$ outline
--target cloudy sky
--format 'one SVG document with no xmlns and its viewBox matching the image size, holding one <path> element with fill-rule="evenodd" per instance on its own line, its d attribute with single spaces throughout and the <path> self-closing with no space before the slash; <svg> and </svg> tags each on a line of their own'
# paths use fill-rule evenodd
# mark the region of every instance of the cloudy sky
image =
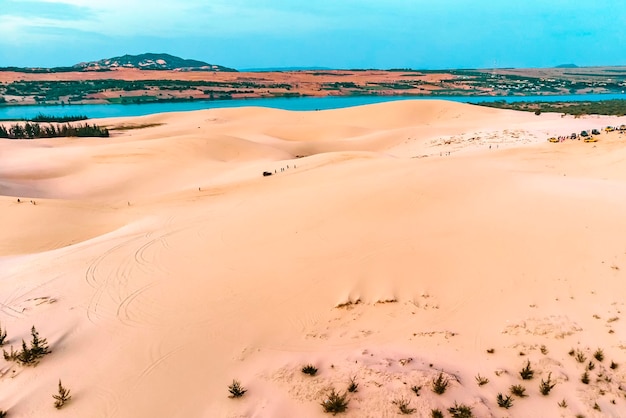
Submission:
<svg viewBox="0 0 626 418">
<path fill-rule="evenodd" d="M 0 0 L 0 66 L 62 66 L 121 55 L 148 52 L 164 52 L 240 69 L 266 67 L 400 68 L 436 69 L 451 68 L 545 67 L 568 63 L 580 65 L 626 65 L 626 15 L 622 12 L 624 0 L 249 0 Z"/>
</svg>

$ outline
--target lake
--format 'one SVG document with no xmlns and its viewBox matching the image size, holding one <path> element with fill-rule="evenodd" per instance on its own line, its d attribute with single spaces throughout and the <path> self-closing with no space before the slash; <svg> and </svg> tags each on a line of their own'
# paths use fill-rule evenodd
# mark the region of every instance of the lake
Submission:
<svg viewBox="0 0 626 418">
<path fill-rule="evenodd" d="M 323 110 L 341 108 L 401 100 L 423 100 L 434 99 L 468 103 L 489 102 L 504 100 L 509 102 L 530 101 L 595 101 L 617 99 L 626 99 L 626 94 L 590 94 L 586 95 L 536 96 L 350 96 L 281 98 L 270 98 L 235 100 L 179 102 L 168 102 L 141 104 L 113 104 L 28 106 L 0 106 L 0 119 L 29 119 L 41 113 L 47 115 L 59 116 L 76 115 L 85 115 L 91 118 L 99 118 L 137 116 L 159 113 L 188 111 L 205 109 L 243 107 L 252 106 L 273 108 L 296 111 Z"/>
</svg>

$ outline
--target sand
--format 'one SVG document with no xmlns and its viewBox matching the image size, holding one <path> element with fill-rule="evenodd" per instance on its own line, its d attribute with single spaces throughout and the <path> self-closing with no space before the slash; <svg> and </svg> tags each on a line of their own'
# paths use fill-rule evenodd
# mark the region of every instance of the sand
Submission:
<svg viewBox="0 0 626 418">
<path fill-rule="evenodd" d="M 343 393 L 353 377 L 359 390 L 348 394 L 346 417 L 397 417 L 396 399 L 406 398 L 416 417 L 429 417 L 435 407 L 445 412 L 457 402 L 471 407 L 475 417 L 623 417 L 626 413 L 626 333 L 623 314 L 626 289 L 626 134 L 601 134 L 596 144 L 572 141 L 552 145 L 547 137 L 626 123 L 626 117 L 566 117 L 491 109 L 443 101 L 404 101 L 346 109 L 314 112 L 292 112 L 259 108 L 221 109 L 94 121 L 104 126 L 136 126 L 105 139 L 83 138 L 0 142 L 0 326 L 9 333 L 4 348 L 19 348 L 34 324 L 52 350 L 35 368 L 0 360 L 0 407 L 15 417 L 323 417 L 321 403 L 331 387 Z M 499 408 L 495 397 L 517 383 L 526 387 L 527 398 L 514 397 L 511 409 Z M 59 378 L 73 397 L 60 413 L 52 405 Z M 229 398 L 228 386 L 236 378 L 249 391 L 240 399 Z M 431 390 L 432 380 L 440 374 L 451 382 L 441 396 Z M 557 384 L 546 397 L 539 392 L 540 382 L 549 378 Z M 530 361 L 534 379 L 522 380 L 518 373 Z M 320 370 L 312 378 L 299 370 L 308 363 Z M 588 385 L 579 380 L 591 360 Z M 569 352 L 573 349 L 586 358 L 581 364 Z M 479 387 L 476 375 L 489 379 Z M 602 362 L 592 355 L 602 348 Z M 422 387 L 417 397 L 410 387 Z"/>
</svg>

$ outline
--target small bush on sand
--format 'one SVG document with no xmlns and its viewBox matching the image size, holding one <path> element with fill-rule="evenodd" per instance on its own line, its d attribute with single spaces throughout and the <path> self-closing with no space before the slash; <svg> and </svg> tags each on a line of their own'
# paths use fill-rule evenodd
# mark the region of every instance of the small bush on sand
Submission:
<svg viewBox="0 0 626 418">
<path fill-rule="evenodd" d="M 565 399 L 564 399 L 558 403 L 558 406 L 562 408 L 567 408 L 568 405 Z"/>
<path fill-rule="evenodd" d="M 497 398 L 497 402 L 498 406 L 503 408 L 508 409 L 513 406 L 513 400 L 510 396 L 506 395 L 506 396 L 501 393 L 498 393 Z"/>
<path fill-rule="evenodd" d="M 415 408 L 411 408 L 408 400 L 404 398 L 400 398 L 393 401 L 392 403 L 398 407 L 400 413 L 405 415 L 409 415 L 414 413 L 416 410 Z"/>
<path fill-rule="evenodd" d="M 586 365 L 586 370 L 590 371 L 595 369 L 595 364 L 591 361 L 590 360 L 587 366 Z"/>
<path fill-rule="evenodd" d="M 444 418 L 443 412 L 441 410 L 437 409 L 432 409 L 431 412 L 431 418 Z"/>
<path fill-rule="evenodd" d="M 554 387 L 557 384 L 551 381 L 551 373 L 548 374 L 548 379 L 546 380 L 541 379 L 540 388 L 540 393 L 545 396 L 547 396 Z"/>
<path fill-rule="evenodd" d="M 485 385 L 485 384 L 489 383 L 489 379 L 478 374 L 475 378 L 478 385 L 481 386 Z"/>
<path fill-rule="evenodd" d="M 54 404 L 55 408 L 59 409 L 61 408 L 71 399 L 70 390 L 66 389 L 62 384 L 61 380 L 59 380 L 58 387 L 58 394 L 52 396 L 55 400 Z"/>
<path fill-rule="evenodd" d="M 334 388 L 333 388 L 324 401 L 321 402 L 321 405 L 326 413 L 331 413 L 334 415 L 346 411 L 349 403 L 346 399 L 348 393 L 341 394 L 337 393 Z"/>
<path fill-rule="evenodd" d="M 420 396 L 420 391 L 422 387 L 420 386 L 415 385 L 411 387 L 411 389 L 415 394 L 416 396 Z"/>
<path fill-rule="evenodd" d="M 614 370 L 618 368 L 618 364 L 613 361 L 612 361 L 610 365 L 610 368 Z"/>
<path fill-rule="evenodd" d="M 597 361 L 602 362 L 604 359 L 604 354 L 602 349 L 597 349 L 594 354 L 594 357 Z"/>
<path fill-rule="evenodd" d="M 462 404 L 458 405 L 455 401 L 455 405 L 452 407 L 448 408 L 448 412 L 452 415 L 453 418 L 472 418 L 473 416 L 472 412 L 472 408 L 466 405 Z"/>
<path fill-rule="evenodd" d="M 351 377 L 350 379 L 350 383 L 348 387 L 348 392 L 353 393 L 357 392 L 358 390 L 358 383 L 356 383 L 356 377 Z"/>
<path fill-rule="evenodd" d="M 6 329 L 2 329 L 0 325 L 0 346 L 4 345 L 5 342 L 7 337 L 7 333 Z"/>
<path fill-rule="evenodd" d="M 585 384 L 589 384 L 590 381 L 588 372 L 586 370 L 581 377 L 581 382 Z"/>
<path fill-rule="evenodd" d="M 301 368 L 302 373 L 307 374 L 311 376 L 315 376 L 317 373 L 318 369 L 314 366 L 310 364 L 308 364 Z"/>
<path fill-rule="evenodd" d="M 15 362 L 18 361 L 18 356 L 19 352 L 15 351 L 14 350 L 12 345 L 9 352 L 7 352 L 7 351 L 3 349 L 3 355 L 5 360 L 7 361 L 11 361 Z"/>
<path fill-rule="evenodd" d="M 244 389 L 240 382 L 236 380 L 233 380 L 232 384 L 228 386 L 229 391 L 231 395 L 228 397 L 233 398 L 238 398 L 243 396 L 247 391 L 247 389 Z"/>
<path fill-rule="evenodd" d="M 443 376 L 443 373 L 440 373 L 437 378 L 433 379 L 432 384 L 432 388 L 433 392 L 437 394 L 444 394 L 449 384 L 449 380 Z"/>
<path fill-rule="evenodd" d="M 533 371 L 530 365 L 530 361 L 528 359 L 526 366 L 520 371 L 520 375 L 523 380 L 530 380 L 533 378 L 534 374 L 534 369 Z"/>
<path fill-rule="evenodd" d="M 575 355 L 575 357 L 576 361 L 580 363 L 584 363 L 586 360 L 586 356 L 581 351 L 577 351 Z"/>
<path fill-rule="evenodd" d="M 525 393 L 526 388 L 524 386 L 520 385 L 512 385 L 510 388 L 510 392 L 514 395 L 521 398 L 528 396 Z"/>
<path fill-rule="evenodd" d="M 3 410 L 0 410 L 0 418 L 6 418 L 8 414 L 8 412 Z"/>
</svg>

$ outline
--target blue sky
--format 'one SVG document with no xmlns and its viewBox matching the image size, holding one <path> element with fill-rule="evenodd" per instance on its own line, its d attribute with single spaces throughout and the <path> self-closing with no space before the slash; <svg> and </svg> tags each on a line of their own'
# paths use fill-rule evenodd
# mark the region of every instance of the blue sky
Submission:
<svg viewBox="0 0 626 418">
<path fill-rule="evenodd" d="M 164 52 L 236 68 L 311 66 L 338 68 L 412 68 L 427 69 L 511 67 L 547 67 L 568 63 L 580 65 L 626 65 L 626 18 L 623 11 L 623 0 L 404 0 L 40 0 L 0 0 L 0 66 L 62 66 L 121 55 L 148 52 Z"/>
</svg>

